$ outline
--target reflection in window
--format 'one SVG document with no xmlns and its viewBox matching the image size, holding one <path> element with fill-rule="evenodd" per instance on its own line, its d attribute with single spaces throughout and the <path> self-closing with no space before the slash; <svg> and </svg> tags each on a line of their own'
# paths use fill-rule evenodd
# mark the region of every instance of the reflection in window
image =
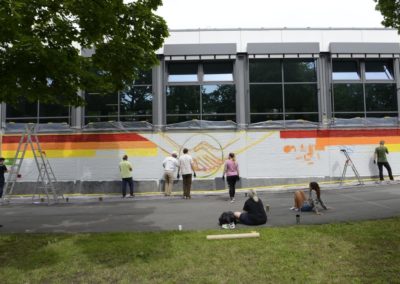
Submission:
<svg viewBox="0 0 400 284">
<path fill-rule="evenodd" d="M 318 112 L 318 103 L 317 88 L 317 84 L 291 84 L 289 85 L 285 85 L 285 112 Z"/>
<path fill-rule="evenodd" d="M 251 123 L 272 120 L 285 120 L 308 119 L 311 121 L 318 121 L 318 94 L 316 70 L 316 64 L 314 59 L 267 59 L 265 60 L 250 60 L 249 64 L 250 92 L 250 119 Z M 297 83 L 302 81 L 302 84 Z"/>
<path fill-rule="evenodd" d="M 182 86 L 169 86 L 167 89 L 167 124 L 185 121 L 195 119 L 219 121 L 227 119 L 235 121 L 236 113 L 235 87 L 232 83 L 225 85 L 204 85 Z"/>
<path fill-rule="evenodd" d="M 33 118 L 31 122 L 36 122 L 36 121 L 38 114 L 38 103 L 36 102 L 29 102 L 25 99 L 21 99 L 16 105 L 7 104 L 7 117 L 11 120 L 25 118 L 29 117 Z"/>
<path fill-rule="evenodd" d="M 335 112 L 352 112 L 363 111 L 364 109 L 363 88 L 362 84 L 334 84 L 333 95 L 334 108 Z"/>
<path fill-rule="evenodd" d="M 250 102 L 250 113 L 262 113 L 266 112 L 271 113 L 279 113 L 283 112 L 283 105 L 282 88 L 282 84 L 273 84 L 269 85 L 250 85 L 250 95 L 251 93 Z"/>
<path fill-rule="evenodd" d="M 366 80 L 392 80 L 394 79 L 393 72 L 393 65 L 391 61 L 366 61 L 365 64 L 365 74 Z"/>
<path fill-rule="evenodd" d="M 366 111 L 397 111 L 397 105 L 396 84 L 365 84 L 366 102 Z"/>
<path fill-rule="evenodd" d="M 251 60 L 249 65 L 250 79 L 250 83 L 273 82 L 282 82 L 281 60 L 277 59 L 271 59 L 269 60 Z"/>
<path fill-rule="evenodd" d="M 203 68 L 204 74 L 203 81 L 233 81 L 233 64 L 230 62 L 205 62 L 207 63 L 203 63 Z"/>
<path fill-rule="evenodd" d="M 167 89 L 167 114 L 200 114 L 200 90 L 199 86 L 169 86 Z"/>
<path fill-rule="evenodd" d="M 153 99 L 152 88 L 151 86 L 132 86 L 129 90 L 120 93 L 120 121 L 127 121 L 138 120 L 152 122 L 152 103 Z"/>
<path fill-rule="evenodd" d="M 235 89 L 234 85 L 205 85 L 201 87 L 202 99 L 202 113 L 205 114 L 233 113 L 235 113 L 236 108 L 235 101 Z"/>
<path fill-rule="evenodd" d="M 317 82 L 315 61 L 313 59 L 307 60 L 303 59 L 301 60 L 287 60 L 283 61 L 284 75 L 284 82 Z"/>
<path fill-rule="evenodd" d="M 198 69 L 198 64 L 196 63 L 169 63 L 168 66 L 168 82 L 194 82 L 198 81 L 198 75 L 197 77 Z"/>
<path fill-rule="evenodd" d="M 335 61 L 337 60 L 333 61 L 332 72 L 332 79 L 335 80 L 360 80 L 360 75 L 358 62 L 356 61 Z"/>
<path fill-rule="evenodd" d="M 85 111 L 87 116 L 107 117 L 107 119 L 116 120 L 118 115 L 118 94 L 116 93 L 102 95 L 95 93 L 86 93 L 85 97 L 87 103 Z M 103 120 L 97 120 L 100 121 L 105 121 Z"/>
</svg>

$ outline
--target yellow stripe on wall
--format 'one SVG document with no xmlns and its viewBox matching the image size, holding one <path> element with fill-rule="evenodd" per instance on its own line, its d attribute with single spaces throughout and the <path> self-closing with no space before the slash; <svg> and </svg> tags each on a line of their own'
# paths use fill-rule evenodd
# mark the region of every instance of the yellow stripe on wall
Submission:
<svg viewBox="0 0 400 284">
<path fill-rule="evenodd" d="M 46 150 L 45 153 L 48 158 L 95 158 L 98 152 L 104 153 L 104 150 L 95 150 L 79 149 L 77 150 Z M 134 149 L 115 149 L 122 152 L 126 154 L 130 157 L 150 157 L 158 155 L 158 148 L 138 148 Z M 3 151 L 2 154 L 4 158 L 9 159 L 14 159 L 16 151 Z M 26 151 L 25 158 L 33 158 L 33 154 L 32 151 Z"/>
</svg>

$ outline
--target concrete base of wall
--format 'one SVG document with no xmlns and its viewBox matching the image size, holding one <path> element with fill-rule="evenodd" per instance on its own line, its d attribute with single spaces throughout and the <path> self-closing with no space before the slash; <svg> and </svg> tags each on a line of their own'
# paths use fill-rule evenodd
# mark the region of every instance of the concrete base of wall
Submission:
<svg viewBox="0 0 400 284">
<path fill-rule="evenodd" d="M 78 181 L 74 182 L 70 181 L 68 182 L 57 182 L 56 187 L 62 194 L 121 194 L 121 181 Z M 310 181 L 324 182 L 339 182 L 341 178 L 324 177 L 326 178 L 260 178 L 250 179 L 242 178 L 237 182 L 236 187 L 237 189 L 243 188 L 277 186 L 303 184 L 306 186 Z M 192 189 L 195 191 L 208 191 L 226 189 L 228 188 L 226 181 L 224 181 L 220 178 L 208 179 L 193 179 Z M 163 180 L 146 180 L 142 181 L 134 181 L 134 189 L 135 193 L 164 192 L 164 184 Z M 35 192 L 36 184 L 35 182 L 16 182 L 14 189 L 13 194 L 32 194 Z M 174 192 L 182 192 L 182 179 L 175 181 L 173 189 Z M 369 179 L 370 177 L 364 177 Z"/>
</svg>

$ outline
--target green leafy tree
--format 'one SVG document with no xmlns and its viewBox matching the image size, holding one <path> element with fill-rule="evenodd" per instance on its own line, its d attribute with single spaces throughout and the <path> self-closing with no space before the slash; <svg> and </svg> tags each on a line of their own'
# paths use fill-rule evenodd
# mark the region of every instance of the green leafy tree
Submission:
<svg viewBox="0 0 400 284">
<path fill-rule="evenodd" d="M 127 3 L 121 0 L 0 0 L 0 101 L 16 104 L 23 99 L 33 102 L 39 100 L 44 103 L 81 105 L 85 102 L 77 94 L 78 90 L 95 90 L 99 93 L 111 92 L 123 89 L 134 81 L 140 70 L 147 70 L 158 63 L 155 51 L 161 47 L 168 31 L 165 21 L 153 12 L 162 4 L 162 0 L 138 0 Z M 80 55 L 81 48 L 95 49 L 95 53 L 90 57 Z"/>
<path fill-rule="evenodd" d="M 382 22 L 383 25 L 387 27 L 392 27 L 398 29 L 400 32 L 400 2 L 397 0 L 373 0 L 377 3 L 376 6 L 376 10 L 380 11 L 384 18 Z"/>
</svg>

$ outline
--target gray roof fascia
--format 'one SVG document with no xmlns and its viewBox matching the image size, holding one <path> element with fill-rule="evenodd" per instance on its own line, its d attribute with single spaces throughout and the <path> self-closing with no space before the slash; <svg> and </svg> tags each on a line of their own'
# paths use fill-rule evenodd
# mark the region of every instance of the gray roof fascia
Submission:
<svg viewBox="0 0 400 284">
<path fill-rule="evenodd" d="M 318 42 L 292 42 L 288 43 L 247 43 L 247 50 L 248 54 L 315 54 L 320 53 L 320 48 Z"/>
<path fill-rule="evenodd" d="M 334 54 L 400 54 L 400 44 L 393 42 L 379 42 L 381 43 L 373 42 L 331 42 L 330 45 L 330 52 Z"/>
<path fill-rule="evenodd" d="M 218 43 L 216 44 L 168 44 L 164 45 L 164 55 L 167 56 L 192 55 L 229 55 L 236 54 L 237 50 L 236 47 L 236 43 Z"/>
</svg>

